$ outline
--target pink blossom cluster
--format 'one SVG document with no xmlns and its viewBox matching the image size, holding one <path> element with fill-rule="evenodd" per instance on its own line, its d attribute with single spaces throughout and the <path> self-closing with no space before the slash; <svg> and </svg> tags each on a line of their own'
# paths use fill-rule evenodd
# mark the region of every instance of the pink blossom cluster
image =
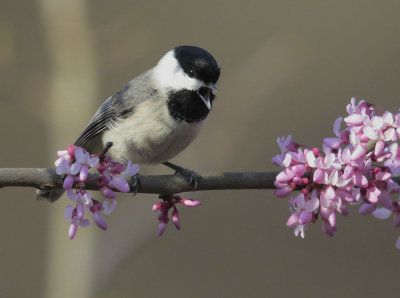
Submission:
<svg viewBox="0 0 400 298">
<path fill-rule="evenodd" d="M 177 210 L 176 204 L 180 203 L 188 207 L 194 207 L 198 206 L 202 204 L 200 201 L 192 200 L 185 198 L 181 198 L 177 194 L 172 196 L 160 196 L 160 198 L 164 198 L 164 200 L 155 204 L 154 204 L 152 208 L 153 212 L 159 211 L 158 218 L 159 222 L 158 231 L 158 235 L 161 236 L 166 228 L 169 221 L 169 216 L 168 214 L 170 209 L 172 209 L 172 221 L 176 228 L 176 229 L 180 230 L 180 225 L 178 209 Z"/>
<path fill-rule="evenodd" d="M 125 166 L 115 161 L 109 156 L 105 156 L 104 160 L 100 161 L 98 155 L 92 155 L 83 148 L 72 145 L 66 150 L 58 151 L 59 158 L 55 161 L 56 171 L 57 175 L 64 175 L 63 188 L 66 190 L 68 198 L 76 205 L 68 205 L 65 210 L 65 217 L 70 223 L 68 235 L 70 239 L 74 238 L 77 232 L 79 226 L 85 227 L 91 225 L 91 220 L 85 217 L 85 213 L 91 216 L 99 228 L 107 230 L 107 224 L 103 215 L 108 215 L 116 208 L 116 194 L 112 189 L 114 188 L 122 192 L 129 192 L 130 188 L 125 178 L 138 174 L 139 166 L 130 162 Z M 91 168 L 96 169 L 99 175 L 96 179 L 101 194 L 107 199 L 102 202 L 93 199 L 92 194 L 85 189 L 85 183 L 88 182 L 88 173 Z"/>
<path fill-rule="evenodd" d="M 292 191 L 299 190 L 299 194 L 289 200 L 291 214 L 285 225 L 294 228 L 294 235 L 304 237 L 304 233 L 310 223 L 315 223 L 319 218 L 322 222 L 322 229 L 330 238 L 337 231 L 336 220 L 336 214 L 348 215 L 348 204 L 360 204 L 359 213 L 364 214 L 372 213 L 376 218 L 385 219 L 394 213 L 394 227 L 400 227 L 400 198 L 394 199 L 392 194 L 400 192 L 400 187 L 392 178 L 400 174 L 400 149 L 397 142 L 400 137 L 400 111 L 394 115 L 387 111 L 383 111 L 377 106 L 362 100 L 358 104 L 353 97 L 347 108 L 348 117 L 338 118 L 334 125 L 335 138 L 324 138 L 323 143 L 323 150 L 298 144 L 291 141 L 291 136 L 278 138 L 278 144 L 282 153 L 272 158 L 273 163 L 284 168 L 277 176 L 275 182 L 276 189 L 274 193 L 276 197 L 285 197 L 290 195 Z M 400 235 L 395 246 L 400 249 Z M 341 129 L 343 121 L 345 127 Z"/>
</svg>

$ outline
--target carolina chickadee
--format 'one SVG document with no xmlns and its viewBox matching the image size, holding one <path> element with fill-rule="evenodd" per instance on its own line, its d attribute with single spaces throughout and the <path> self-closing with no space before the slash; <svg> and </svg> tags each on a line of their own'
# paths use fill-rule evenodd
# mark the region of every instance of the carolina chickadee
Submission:
<svg viewBox="0 0 400 298">
<path fill-rule="evenodd" d="M 192 172 L 168 162 L 172 158 L 186 148 L 198 134 L 210 110 L 217 91 L 217 84 L 220 74 L 220 68 L 212 55 L 202 48 L 191 46 L 179 46 L 167 52 L 161 59 L 156 66 L 130 81 L 122 90 L 107 99 L 99 108 L 75 144 L 84 148 L 90 152 L 100 152 L 109 141 L 113 144 L 108 153 L 116 160 L 122 161 L 127 160 L 141 164 L 153 164 L 162 163 L 182 174 L 194 177 Z M 53 190 L 45 194 L 42 190 L 39 197 L 45 197 L 51 201 L 56 200 L 60 195 L 60 191 Z"/>
</svg>

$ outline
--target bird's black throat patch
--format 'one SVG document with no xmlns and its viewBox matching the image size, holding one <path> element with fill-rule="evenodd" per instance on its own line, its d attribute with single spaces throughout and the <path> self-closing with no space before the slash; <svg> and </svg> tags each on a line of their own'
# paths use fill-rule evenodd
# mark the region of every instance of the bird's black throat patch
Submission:
<svg viewBox="0 0 400 298">
<path fill-rule="evenodd" d="M 197 92 L 189 90 L 182 90 L 175 92 L 170 92 L 168 102 L 168 109 L 170 114 L 174 119 L 189 122 L 189 123 L 198 122 L 205 119 L 209 112 L 209 110 L 204 103 L 197 93 Z M 215 94 L 210 94 L 210 102 L 212 103 L 215 97 Z"/>
</svg>

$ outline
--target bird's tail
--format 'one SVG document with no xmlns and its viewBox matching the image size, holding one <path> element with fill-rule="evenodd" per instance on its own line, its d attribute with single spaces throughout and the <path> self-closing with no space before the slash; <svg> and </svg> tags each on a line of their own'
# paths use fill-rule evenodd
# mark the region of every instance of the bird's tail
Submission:
<svg viewBox="0 0 400 298">
<path fill-rule="evenodd" d="M 51 202 L 53 202 L 59 199 L 63 194 L 65 190 L 62 188 L 55 188 L 53 189 L 42 190 L 38 189 L 36 191 L 36 199 L 40 200 L 45 199 Z"/>
</svg>

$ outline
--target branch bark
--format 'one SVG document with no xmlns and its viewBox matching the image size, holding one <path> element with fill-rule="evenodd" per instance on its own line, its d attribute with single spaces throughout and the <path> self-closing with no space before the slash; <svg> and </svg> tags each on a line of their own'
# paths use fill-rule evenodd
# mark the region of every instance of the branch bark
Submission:
<svg viewBox="0 0 400 298">
<path fill-rule="evenodd" d="M 276 175 L 280 172 L 228 172 L 224 173 L 212 173 L 201 175 L 198 181 L 198 185 L 196 191 L 213 190 L 242 189 L 275 189 L 274 183 Z M 55 173 L 55 169 L 49 168 L 0 168 L 0 188 L 5 187 L 31 187 L 41 189 L 61 188 L 63 183 L 63 178 Z M 148 175 L 146 176 L 140 176 L 141 183 L 137 193 L 163 194 L 167 195 L 185 192 L 192 191 L 192 187 L 184 177 L 180 175 Z M 95 178 L 99 176 L 96 174 L 90 174 L 86 185 L 86 189 L 91 190 L 98 190 Z M 133 178 L 127 179 L 130 186 L 134 184 Z M 400 177 L 393 177 L 393 180 L 400 184 Z"/>
<path fill-rule="evenodd" d="M 275 178 L 278 172 L 230 172 L 226 173 L 213 173 L 201 175 L 198 181 L 198 185 L 196 191 L 211 190 L 238 189 L 275 189 L 274 184 Z M 61 188 L 63 183 L 62 177 L 56 174 L 55 169 L 47 168 L 0 168 L 0 188 L 13 186 L 26 187 L 31 187 L 40 189 Z M 171 194 L 175 194 L 183 192 L 192 191 L 192 186 L 188 184 L 186 178 L 180 175 L 150 175 L 146 176 L 140 176 L 140 187 L 137 193 Z M 98 190 L 95 178 L 99 176 L 95 174 L 90 174 L 85 187 L 89 190 Z M 128 183 L 133 186 L 133 179 L 128 179 Z"/>
</svg>

